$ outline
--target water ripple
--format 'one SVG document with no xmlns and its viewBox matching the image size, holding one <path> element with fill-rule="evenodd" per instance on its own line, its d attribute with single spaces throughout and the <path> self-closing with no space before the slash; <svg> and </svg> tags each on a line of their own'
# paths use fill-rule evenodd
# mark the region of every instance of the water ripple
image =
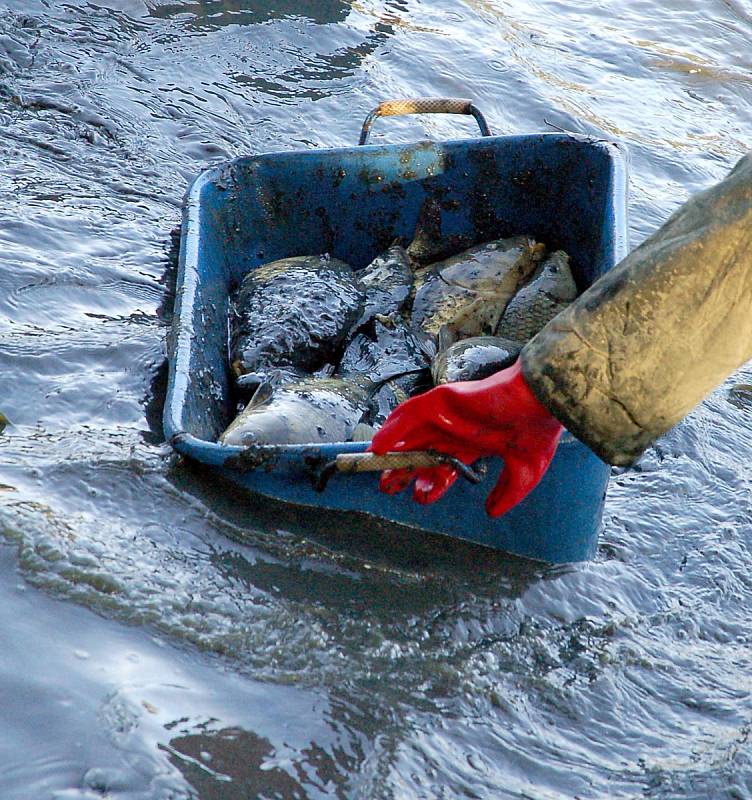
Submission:
<svg viewBox="0 0 752 800">
<path fill-rule="evenodd" d="M 247 497 L 174 456 L 161 435 L 165 342 L 176 265 L 173 235 L 184 188 L 201 169 L 243 153 L 354 144 L 364 115 L 386 96 L 471 95 L 498 134 L 561 128 L 625 142 L 631 154 L 631 233 L 634 244 L 657 227 L 686 196 L 720 178 L 749 145 L 751 15 L 737 0 L 693 0 L 679 8 L 611 1 L 596 8 L 550 0 L 468 0 L 460 5 L 412 1 L 275 3 L 228 0 L 122 0 L 52 4 L 38 0 L 5 0 L 0 18 L 0 246 L 0 410 L 10 421 L 0 434 L 0 582 L 9 649 L 2 676 L 8 695 L 34 699 L 23 708 L 15 701 L 3 736 L 3 796 L 13 800 L 48 791 L 58 798 L 239 798 L 263 791 L 293 797 L 752 798 L 752 641 L 748 628 L 752 536 L 750 368 L 739 371 L 645 455 L 636 469 L 613 472 L 598 557 L 591 564 L 549 568 L 483 552 L 459 543 L 420 537 L 351 516 L 306 513 Z M 380 120 L 373 142 L 476 135 L 472 120 L 435 115 Z M 56 642 L 39 656 L 39 642 Z"/>
</svg>

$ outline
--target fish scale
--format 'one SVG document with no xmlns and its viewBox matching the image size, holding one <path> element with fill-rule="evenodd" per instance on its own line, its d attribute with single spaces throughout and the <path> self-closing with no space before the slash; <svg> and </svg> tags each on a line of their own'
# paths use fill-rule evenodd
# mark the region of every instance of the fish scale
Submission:
<svg viewBox="0 0 752 800">
<path fill-rule="evenodd" d="M 349 378 L 360 376 L 368 378 L 374 384 L 374 393 L 369 401 L 367 419 L 373 425 L 380 425 L 397 405 L 428 386 L 430 354 L 434 347 L 432 339 L 422 331 L 408 324 L 398 314 L 390 318 L 375 319 L 353 339 L 347 349 L 336 373 Z"/>
<path fill-rule="evenodd" d="M 349 331 L 362 312 L 365 296 L 352 268 L 344 262 L 324 255 L 285 258 L 256 268 L 247 275 L 233 299 L 231 310 L 230 338 L 231 367 L 236 377 L 258 372 L 258 383 L 263 382 L 269 371 L 279 367 L 290 367 L 311 372 L 337 360 Z"/>
<path fill-rule="evenodd" d="M 246 446 L 258 444 L 301 444 L 346 441 L 364 416 L 371 384 L 365 379 L 322 378 L 308 377 L 296 382 L 276 387 L 266 384 L 261 386 L 244 410 L 235 419 L 221 436 L 219 442 L 229 445 Z"/>
<path fill-rule="evenodd" d="M 517 236 L 504 239 L 494 240 L 471 248 L 435 264 L 420 276 L 422 281 L 414 297 L 412 320 L 430 334 L 437 334 L 445 324 L 460 336 L 474 336 L 492 333 L 509 301 L 537 265 L 545 248 L 526 236 Z"/>
<path fill-rule="evenodd" d="M 573 301 L 577 295 L 577 287 L 571 272 L 568 255 L 560 250 L 553 253 L 541 263 L 529 283 L 522 287 L 510 301 L 494 333 L 498 336 L 525 342 L 534 336 L 555 316 Z"/>
<path fill-rule="evenodd" d="M 482 379 L 512 365 L 521 351 L 522 343 L 500 337 L 483 336 L 464 339 L 441 349 L 432 361 L 431 368 L 433 379 L 436 385 L 461 381 Z"/>
<path fill-rule="evenodd" d="M 414 281 L 414 276 L 407 253 L 401 245 L 395 244 L 384 253 L 378 256 L 366 267 L 356 275 L 365 292 L 365 300 L 363 312 L 353 330 L 357 330 L 378 315 L 385 316 L 402 313 L 408 304 Z"/>
</svg>

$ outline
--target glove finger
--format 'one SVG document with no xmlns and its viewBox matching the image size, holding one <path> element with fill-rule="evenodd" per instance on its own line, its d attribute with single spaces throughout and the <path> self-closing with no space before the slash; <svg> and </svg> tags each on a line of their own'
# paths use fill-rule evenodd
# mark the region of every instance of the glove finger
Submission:
<svg viewBox="0 0 752 800">
<path fill-rule="evenodd" d="M 541 457 L 521 458 L 504 454 L 505 466 L 496 485 L 489 495 L 486 502 L 486 509 L 489 516 L 497 517 L 507 512 L 521 501 L 537 486 L 546 470 L 553 456 L 553 451 L 550 455 L 545 454 Z"/>
<path fill-rule="evenodd" d="M 439 466 L 419 470 L 413 490 L 413 499 L 420 504 L 425 505 L 430 504 L 441 498 L 457 479 L 458 473 L 454 468 L 447 466 Z"/>
<path fill-rule="evenodd" d="M 415 476 L 416 471 L 407 469 L 391 469 L 382 471 L 379 483 L 379 487 L 381 491 L 387 494 L 394 495 L 408 487 Z"/>
<path fill-rule="evenodd" d="M 412 420 L 405 432 L 395 434 L 390 430 L 382 427 L 374 436 L 368 450 L 380 455 L 389 452 L 394 452 L 428 450 L 435 450 L 464 460 L 463 453 L 467 447 L 467 439 L 458 437 L 452 430 L 447 430 L 433 420 L 416 421 Z M 478 457 L 477 453 L 474 458 Z"/>
<path fill-rule="evenodd" d="M 444 465 L 420 470 L 413 491 L 413 496 L 416 501 L 422 504 L 428 504 L 434 502 L 444 495 L 447 490 L 452 486 L 459 476 L 459 472 L 449 465 Z M 465 448 L 456 450 L 455 457 L 464 463 L 469 465 L 475 462 L 481 455 L 478 451 Z"/>
<path fill-rule="evenodd" d="M 433 423 L 412 420 L 402 428 L 386 428 L 386 424 L 375 433 L 368 450 L 380 455 L 389 452 L 431 449 L 439 449 L 444 439 L 440 431 L 436 430 Z"/>
</svg>

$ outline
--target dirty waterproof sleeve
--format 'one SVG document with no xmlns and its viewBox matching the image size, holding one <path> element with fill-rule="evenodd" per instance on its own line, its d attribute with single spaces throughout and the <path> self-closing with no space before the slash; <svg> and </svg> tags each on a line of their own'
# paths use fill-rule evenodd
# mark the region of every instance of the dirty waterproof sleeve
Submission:
<svg viewBox="0 0 752 800">
<path fill-rule="evenodd" d="M 521 354 L 523 375 L 537 397 L 572 432 L 605 461 L 619 465 L 631 465 L 651 442 L 678 422 L 717 385 L 752 356 L 752 152 L 743 158 L 721 183 L 691 198 L 656 232 L 580 296 L 526 345 Z"/>
</svg>

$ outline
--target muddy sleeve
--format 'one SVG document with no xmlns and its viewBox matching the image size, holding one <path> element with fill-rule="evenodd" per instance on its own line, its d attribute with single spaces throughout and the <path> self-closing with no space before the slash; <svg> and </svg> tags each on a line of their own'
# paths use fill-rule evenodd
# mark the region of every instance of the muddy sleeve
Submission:
<svg viewBox="0 0 752 800">
<path fill-rule="evenodd" d="M 562 423 L 606 462 L 629 466 L 659 436 L 672 427 L 732 372 L 752 357 L 752 152 L 743 158 L 721 183 L 691 198 L 655 233 L 595 283 L 526 345 L 521 355 L 524 376 L 535 394 Z"/>
</svg>

